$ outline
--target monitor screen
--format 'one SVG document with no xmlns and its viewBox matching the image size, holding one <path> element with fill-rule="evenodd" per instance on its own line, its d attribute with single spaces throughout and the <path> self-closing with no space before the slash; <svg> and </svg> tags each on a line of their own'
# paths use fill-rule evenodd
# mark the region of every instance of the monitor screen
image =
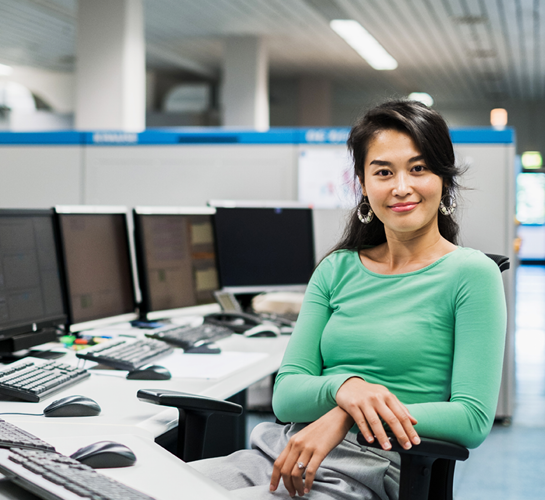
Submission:
<svg viewBox="0 0 545 500">
<path fill-rule="evenodd" d="M 141 311 L 150 319 L 162 316 L 152 313 L 165 312 L 215 303 L 213 292 L 219 288 L 212 223 L 213 209 L 204 207 L 199 209 L 179 208 L 161 212 L 138 208 L 134 210 L 135 224 L 135 239 L 137 260 L 142 297 Z"/>
<path fill-rule="evenodd" d="M 238 293 L 269 291 L 284 289 L 296 289 L 306 286 L 311 275 L 315 264 L 312 213 L 310 208 L 274 207 L 223 207 L 217 206 L 214 218 L 214 224 L 220 281 L 222 288 Z"/>
<path fill-rule="evenodd" d="M 28 332 L 36 332 L 47 326 L 65 325 L 66 317 L 59 271 L 59 254 L 55 236 L 52 210 L 4 210 L 0 211 L 0 341 Z"/>
<path fill-rule="evenodd" d="M 103 325 L 137 318 L 131 260 L 128 236 L 126 213 L 98 213 L 94 211 L 76 213 L 58 208 L 57 212 L 66 283 L 70 330 L 77 331 Z"/>
</svg>

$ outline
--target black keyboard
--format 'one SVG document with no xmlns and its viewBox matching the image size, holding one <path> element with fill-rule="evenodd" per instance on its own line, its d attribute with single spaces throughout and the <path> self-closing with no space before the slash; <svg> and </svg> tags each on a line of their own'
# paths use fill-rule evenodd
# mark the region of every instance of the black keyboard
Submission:
<svg viewBox="0 0 545 500">
<path fill-rule="evenodd" d="M 138 369 L 159 359 L 173 352 L 173 348 L 164 343 L 156 340 L 146 339 L 114 339 L 114 340 L 101 343 L 97 345 L 75 353 L 78 358 L 94 361 L 117 369 L 130 371 Z"/>
<path fill-rule="evenodd" d="M 0 448 L 14 448 L 12 447 L 37 449 L 47 451 L 55 451 L 54 447 L 39 438 L 8 422 L 0 418 Z"/>
<path fill-rule="evenodd" d="M 187 350 L 200 344 L 213 342 L 229 336 L 233 334 L 233 330 L 223 326 L 206 323 L 195 327 L 181 326 L 177 325 L 146 333 L 146 336 L 155 339 L 161 340 L 168 343 Z"/>
<path fill-rule="evenodd" d="M 89 371 L 56 361 L 44 360 L 31 360 L 27 358 L 7 365 L 0 370 L 0 395 L 15 397 L 26 401 L 37 402 L 48 397 L 52 394 L 64 389 L 85 379 L 90 376 Z"/>
<path fill-rule="evenodd" d="M 80 499 L 109 500 L 155 500 L 151 497 L 137 491 L 113 479 L 99 473 L 88 466 L 84 465 L 73 459 L 54 452 L 29 450 L 14 448 L 10 450 L 0 450 L 0 472 L 6 476 L 9 480 L 45 500 L 76 500 Z"/>
</svg>

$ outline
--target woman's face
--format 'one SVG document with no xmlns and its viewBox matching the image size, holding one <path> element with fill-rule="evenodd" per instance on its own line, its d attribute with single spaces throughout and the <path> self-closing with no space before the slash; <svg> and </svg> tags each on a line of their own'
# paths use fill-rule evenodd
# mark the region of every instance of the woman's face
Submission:
<svg viewBox="0 0 545 500">
<path fill-rule="evenodd" d="M 376 134 L 369 145 L 364 167 L 364 179 L 362 183 L 363 194 L 369 198 L 369 202 L 375 214 L 384 223 L 386 234 L 390 231 L 399 235 L 409 236 L 413 233 L 424 231 L 429 228 L 437 229 L 438 209 L 442 194 L 443 180 L 427 168 L 421 153 L 412 139 L 408 134 L 394 130 L 385 130 Z"/>
</svg>

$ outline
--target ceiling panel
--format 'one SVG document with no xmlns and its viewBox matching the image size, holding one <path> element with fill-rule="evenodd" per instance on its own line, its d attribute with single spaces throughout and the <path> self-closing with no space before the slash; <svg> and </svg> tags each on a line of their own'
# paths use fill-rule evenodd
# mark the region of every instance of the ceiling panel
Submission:
<svg viewBox="0 0 545 500">
<path fill-rule="evenodd" d="M 271 78 L 282 78 L 315 75 L 329 78 L 344 88 L 360 89 L 364 92 L 382 88 L 397 92 L 428 91 L 439 102 L 448 103 L 482 101 L 499 104 L 512 99 L 534 100 L 545 99 L 545 0 L 198 0 L 144 0 L 146 41 L 148 45 L 148 68 L 191 71 L 209 78 L 220 78 L 224 43 L 231 36 L 263 36 L 268 49 Z M 27 65 L 59 71 L 72 71 L 74 67 L 77 17 L 77 0 L 0 0 L 0 62 L 17 65 Z M 399 66 L 395 71 L 375 71 L 329 27 L 329 20 L 338 17 L 357 19 L 398 60 Z"/>
</svg>

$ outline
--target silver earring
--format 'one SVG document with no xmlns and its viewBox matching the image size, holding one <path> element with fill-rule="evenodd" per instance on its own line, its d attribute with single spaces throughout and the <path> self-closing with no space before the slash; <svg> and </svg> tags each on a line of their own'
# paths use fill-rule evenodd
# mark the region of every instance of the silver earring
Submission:
<svg viewBox="0 0 545 500">
<path fill-rule="evenodd" d="M 439 210 L 443 215 L 448 216 L 452 215 L 456 210 L 457 206 L 455 198 L 451 195 L 447 194 L 447 195 L 443 196 L 440 202 Z"/>
<path fill-rule="evenodd" d="M 372 221 L 374 217 L 374 213 L 368 201 L 368 197 L 363 197 L 363 199 L 362 203 L 358 206 L 357 211 L 357 215 L 359 219 L 363 224 L 367 224 L 371 222 Z M 367 207 L 367 210 L 365 214 L 366 215 L 362 214 L 362 207 Z"/>
</svg>

